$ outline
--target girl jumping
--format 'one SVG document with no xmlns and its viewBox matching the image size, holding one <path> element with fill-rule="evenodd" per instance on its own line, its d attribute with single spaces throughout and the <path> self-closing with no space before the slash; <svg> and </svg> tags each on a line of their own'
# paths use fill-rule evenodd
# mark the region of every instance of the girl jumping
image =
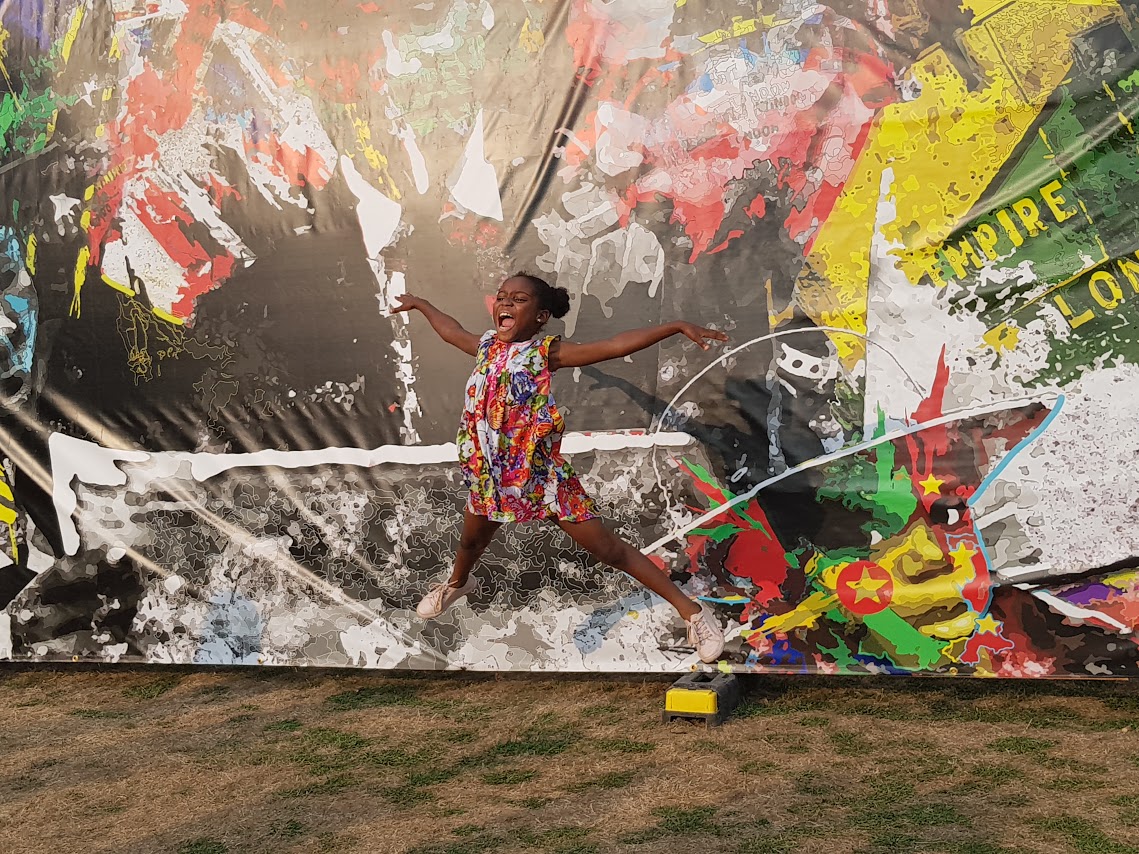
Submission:
<svg viewBox="0 0 1139 854">
<path fill-rule="evenodd" d="M 558 369 L 581 367 L 627 356 L 681 333 L 707 350 L 706 340 L 727 341 L 726 334 L 681 321 L 621 333 L 603 341 L 578 344 L 540 333 L 550 317 L 561 318 L 569 312 L 569 293 L 531 275 L 516 275 L 501 283 L 494 305 L 494 328 L 480 338 L 424 299 L 407 294 L 399 299 L 394 311 L 420 310 L 440 338 L 477 359 L 468 383 L 457 441 L 460 465 L 469 490 L 459 546 L 450 579 L 433 586 L 416 608 L 423 619 L 433 619 L 476 588 L 471 571 L 503 523 L 556 519 L 561 528 L 596 559 L 626 573 L 670 603 L 686 622 L 689 642 L 706 664 L 717 660 L 724 647 L 723 629 L 708 607 L 690 600 L 648 557 L 604 527 L 595 513 L 594 504 L 560 451 L 564 422 L 551 393 L 551 374 Z"/>
</svg>

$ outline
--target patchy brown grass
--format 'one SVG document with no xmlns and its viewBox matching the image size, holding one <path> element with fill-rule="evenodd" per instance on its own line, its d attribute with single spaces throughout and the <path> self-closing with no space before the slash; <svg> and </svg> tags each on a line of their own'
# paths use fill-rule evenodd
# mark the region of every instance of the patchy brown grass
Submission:
<svg viewBox="0 0 1139 854">
<path fill-rule="evenodd" d="M 357 672 L 34 669 L 0 669 L 0 851 L 213 854 L 277 852 L 387 852 L 410 854 L 655 852 L 935 854 L 1139 854 L 1139 686 L 1126 683 L 1010 683 L 918 680 L 754 679 L 738 716 L 721 730 L 659 720 L 667 679 L 361 674 Z"/>
</svg>

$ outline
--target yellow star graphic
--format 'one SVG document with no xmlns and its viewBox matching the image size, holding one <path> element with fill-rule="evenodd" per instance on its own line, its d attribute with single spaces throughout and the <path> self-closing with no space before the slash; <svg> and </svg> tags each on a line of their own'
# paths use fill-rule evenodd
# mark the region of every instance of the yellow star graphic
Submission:
<svg viewBox="0 0 1139 854">
<path fill-rule="evenodd" d="M 877 591 L 889 583 L 888 579 L 876 578 L 870 573 L 869 567 L 863 570 L 861 578 L 849 585 L 856 590 L 855 603 L 860 602 L 865 599 L 870 599 L 875 602 L 880 602 Z"/>
<path fill-rule="evenodd" d="M 986 615 L 976 621 L 976 630 L 981 633 L 996 634 L 1000 628 L 1000 623 L 990 615 Z"/>
<path fill-rule="evenodd" d="M 944 482 L 943 480 L 937 478 L 931 473 L 928 478 L 920 483 L 924 490 L 924 495 L 940 494 L 940 489 Z"/>
<path fill-rule="evenodd" d="M 971 562 L 973 557 L 977 552 L 963 541 L 957 546 L 949 552 L 955 566 L 959 567 L 968 566 Z"/>
</svg>

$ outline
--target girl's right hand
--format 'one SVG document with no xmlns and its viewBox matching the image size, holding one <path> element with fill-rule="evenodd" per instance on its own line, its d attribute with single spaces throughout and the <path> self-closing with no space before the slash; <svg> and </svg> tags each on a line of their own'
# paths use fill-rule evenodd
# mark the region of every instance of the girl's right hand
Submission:
<svg viewBox="0 0 1139 854">
<path fill-rule="evenodd" d="M 424 301 L 411 294 L 404 294 L 396 298 L 396 302 L 391 307 L 391 312 L 402 312 L 420 309 Z"/>
</svg>

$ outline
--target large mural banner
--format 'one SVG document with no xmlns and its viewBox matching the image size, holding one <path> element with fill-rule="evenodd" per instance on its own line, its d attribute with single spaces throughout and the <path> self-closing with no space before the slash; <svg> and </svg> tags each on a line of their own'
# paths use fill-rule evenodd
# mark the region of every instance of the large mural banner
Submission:
<svg viewBox="0 0 1139 854">
<path fill-rule="evenodd" d="M 499 324 L 494 308 L 499 285 L 520 270 L 569 291 L 568 312 L 544 331 L 581 343 L 679 319 L 728 334 L 706 350 L 682 335 L 626 356 L 557 370 L 552 385 L 567 425 L 562 450 L 603 519 L 727 629 L 717 668 L 739 672 L 898 673 L 1023 677 L 1136 675 L 1139 590 L 1139 3 L 1122 0 L 433 0 L 4 0 L 0 19 L 0 659 L 504 670 L 682 671 L 702 665 L 676 609 L 594 558 L 551 522 L 504 525 L 475 569 L 474 591 L 433 620 L 420 617 L 416 603 L 452 569 L 467 497 L 456 436 L 473 361 L 406 308 L 405 293 L 428 300 L 477 336 Z"/>
</svg>

